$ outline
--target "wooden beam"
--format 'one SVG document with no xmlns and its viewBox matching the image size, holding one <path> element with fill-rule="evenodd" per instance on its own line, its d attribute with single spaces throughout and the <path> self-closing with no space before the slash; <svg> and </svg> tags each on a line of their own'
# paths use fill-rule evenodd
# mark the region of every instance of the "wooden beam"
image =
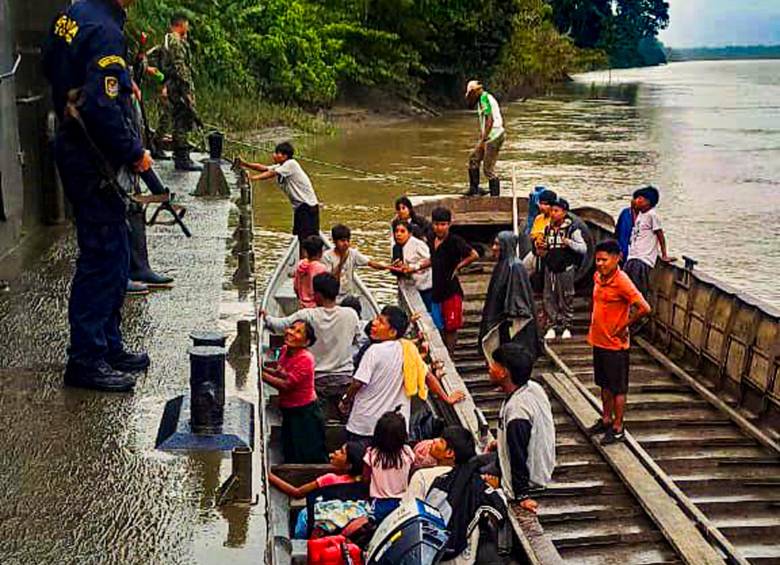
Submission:
<svg viewBox="0 0 780 565">
<path fill-rule="evenodd" d="M 666 492 L 626 444 L 618 443 L 604 447 L 594 436 L 591 440 L 603 457 L 621 478 L 685 563 L 694 564 L 723 564 L 724 560 L 719 553 L 701 534 L 694 523 L 679 507 L 676 499 Z M 584 431 L 599 417 L 599 413 L 569 378 L 562 374 L 542 373 L 542 379 L 560 400 L 580 428 Z"/>
<path fill-rule="evenodd" d="M 659 482 L 678 502 L 687 515 L 697 523 L 707 538 L 717 544 L 725 554 L 729 556 L 728 562 L 743 565 L 749 565 L 748 561 L 741 553 L 712 523 L 709 519 L 685 494 L 631 435 L 627 430 L 625 442 Z M 549 345 L 545 344 L 546 353 L 566 376 L 572 385 L 576 387 L 587 400 L 598 414 L 600 409 L 600 402 L 576 376 Z"/>
<path fill-rule="evenodd" d="M 716 395 L 695 379 L 646 340 L 637 336 L 634 341 L 647 352 L 666 369 L 690 386 L 714 407 L 728 415 L 731 420 L 745 433 L 776 454 L 780 456 L 780 445 Z"/>
</svg>

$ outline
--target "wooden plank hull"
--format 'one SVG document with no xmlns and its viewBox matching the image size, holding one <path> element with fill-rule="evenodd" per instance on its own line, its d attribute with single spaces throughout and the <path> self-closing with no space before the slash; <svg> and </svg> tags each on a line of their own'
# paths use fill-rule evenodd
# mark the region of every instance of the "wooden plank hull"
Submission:
<svg viewBox="0 0 780 565">
<path fill-rule="evenodd" d="M 592 375 L 591 350 L 583 338 L 589 322 L 592 266 L 580 273 L 575 309 L 574 339 L 548 342 L 548 357 L 539 361 L 538 371 L 564 371 L 553 386 L 547 383 L 556 422 L 558 463 L 551 487 L 539 497 L 540 513 L 535 518 L 514 507 L 513 522 L 529 561 L 538 563 L 693 562 L 717 559 L 711 550 L 735 563 L 770 562 L 780 559 L 780 514 L 776 512 L 780 481 L 780 454 L 777 449 L 778 425 L 780 318 L 777 310 L 698 271 L 670 265 L 659 265 L 652 272 L 650 298 L 654 312 L 646 331 L 647 345 L 633 348 L 627 416 L 628 446 L 634 455 L 620 464 L 634 471 L 616 475 L 614 464 L 583 431 L 583 421 L 573 419 L 573 415 L 599 403 Z M 472 405 L 482 410 L 491 428 L 495 428 L 501 398 L 491 389 L 476 341 L 476 331 L 492 264 L 481 259 L 482 272 L 460 277 L 466 293 L 465 309 L 466 327 L 460 332 L 459 347 L 452 357 L 456 379 L 470 390 Z M 488 244 L 499 230 L 512 228 L 511 198 L 428 198 L 413 202 L 418 213 L 427 216 L 435 205 L 446 205 L 454 212 L 453 231 L 476 243 Z M 614 223 L 608 215 L 590 207 L 574 211 L 588 224 L 594 242 L 613 236 Z M 691 524 L 680 524 L 680 515 L 662 500 L 642 499 L 659 487 L 670 494 Z M 703 533 L 712 550 L 696 541 L 694 546 L 681 542 L 680 530 L 692 527 Z M 519 218 L 527 214 L 527 199 L 517 199 Z M 658 481 L 650 490 L 640 464 Z M 468 417 L 458 419 L 469 427 Z"/>
</svg>

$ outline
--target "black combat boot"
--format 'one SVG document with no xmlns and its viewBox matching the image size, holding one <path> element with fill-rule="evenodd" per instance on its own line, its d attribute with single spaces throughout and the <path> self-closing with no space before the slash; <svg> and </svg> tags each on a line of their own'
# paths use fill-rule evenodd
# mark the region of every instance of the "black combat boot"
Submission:
<svg viewBox="0 0 780 565">
<path fill-rule="evenodd" d="M 497 177 L 489 180 L 489 191 L 491 196 L 495 197 L 500 196 L 500 181 Z"/>
<path fill-rule="evenodd" d="M 151 150 L 151 155 L 154 160 L 165 161 L 171 160 L 171 156 L 167 153 L 156 143 L 153 143 Z"/>
<path fill-rule="evenodd" d="M 89 389 L 107 392 L 130 392 L 136 384 L 136 377 L 114 369 L 104 360 L 97 361 L 93 363 L 85 363 L 69 359 L 65 370 L 64 381 L 66 386 Z"/>
<path fill-rule="evenodd" d="M 150 359 L 147 353 L 143 352 L 139 353 L 134 353 L 123 350 L 115 354 L 107 356 L 106 361 L 114 370 L 126 373 L 142 372 L 147 370 L 150 365 Z"/>
<path fill-rule="evenodd" d="M 130 265 L 130 280 L 139 282 L 150 288 L 172 288 L 173 278 L 159 274 L 153 271 L 149 264 L 146 231 L 145 210 L 140 205 L 132 204 L 128 213 L 128 221 L 130 228 L 130 246 L 131 250 Z"/>
<path fill-rule="evenodd" d="M 480 173 L 479 169 L 475 169 L 469 168 L 469 190 L 464 194 L 467 196 L 480 196 L 486 193 L 479 187 L 480 177 Z"/>
<path fill-rule="evenodd" d="M 174 151 L 174 159 L 175 169 L 179 171 L 198 172 L 202 171 L 203 167 L 191 160 L 190 155 L 188 150 L 182 150 L 178 149 Z"/>
</svg>

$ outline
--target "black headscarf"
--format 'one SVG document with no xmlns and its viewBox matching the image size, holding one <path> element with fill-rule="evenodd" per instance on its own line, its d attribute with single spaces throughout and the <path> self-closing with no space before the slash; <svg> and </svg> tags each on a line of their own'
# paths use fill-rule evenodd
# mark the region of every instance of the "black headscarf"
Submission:
<svg viewBox="0 0 780 565">
<path fill-rule="evenodd" d="M 479 335 L 479 344 L 492 329 L 506 321 L 518 320 L 530 320 L 535 326 L 535 317 L 536 311 L 533 299 L 533 291 L 528 273 L 518 255 L 518 239 L 521 256 L 525 256 L 530 250 L 530 243 L 526 235 L 520 238 L 510 231 L 501 231 L 497 237 L 500 248 L 500 257 L 493 271 L 483 309 Z"/>
<path fill-rule="evenodd" d="M 455 465 L 451 471 L 436 478 L 433 482 L 426 497 L 426 501 L 439 509 L 443 515 L 450 533 L 443 556 L 443 560 L 450 560 L 461 555 L 466 548 L 472 531 L 484 517 L 490 516 L 497 524 L 502 524 L 507 514 L 507 508 L 503 497 L 495 490 L 489 487 L 481 477 L 481 459 L 473 458 L 470 462 Z"/>
</svg>

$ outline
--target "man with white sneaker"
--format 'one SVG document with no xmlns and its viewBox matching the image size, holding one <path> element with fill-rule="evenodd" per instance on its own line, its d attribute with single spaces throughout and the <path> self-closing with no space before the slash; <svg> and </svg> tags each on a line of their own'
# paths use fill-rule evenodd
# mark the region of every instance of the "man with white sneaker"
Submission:
<svg viewBox="0 0 780 565">
<path fill-rule="evenodd" d="M 543 304 L 546 315 L 551 324 L 544 339 L 555 339 L 558 335 L 563 339 L 570 339 L 574 312 L 573 305 L 575 290 L 575 272 L 587 251 L 587 246 L 578 222 L 575 222 L 569 214 L 569 204 L 564 198 L 558 198 L 550 207 L 550 222 L 545 228 L 541 246 L 537 244 L 537 252 L 542 258 L 544 265 L 544 283 Z"/>
</svg>

